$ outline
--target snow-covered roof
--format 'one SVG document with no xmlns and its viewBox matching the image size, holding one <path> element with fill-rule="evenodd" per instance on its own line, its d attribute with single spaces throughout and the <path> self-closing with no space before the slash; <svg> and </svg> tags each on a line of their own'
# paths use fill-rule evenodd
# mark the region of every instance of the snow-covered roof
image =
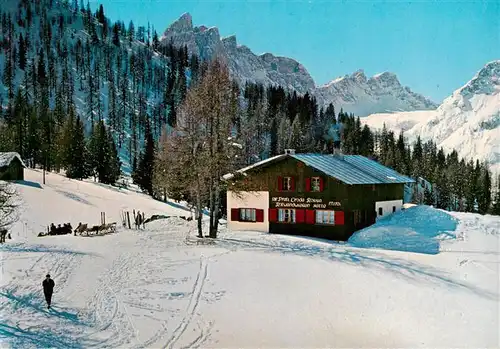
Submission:
<svg viewBox="0 0 500 349">
<path fill-rule="evenodd" d="M 20 161 L 22 166 L 25 167 L 27 167 L 26 166 L 21 158 L 21 156 L 16 152 L 0 152 L 0 168 L 2 167 L 9 166 L 12 161 L 16 158 Z"/>
<path fill-rule="evenodd" d="M 245 175 L 247 171 L 287 157 L 291 157 L 301 162 L 343 182 L 350 185 L 355 184 L 392 184 L 397 183 L 402 184 L 416 182 L 411 178 L 400 174 L 396 171 L 367 158 L 359 155 L 344 155 L 338 156 L 330 154 L 317 154 L 309 153 L 307 154 L 281 154 L 259 162 L 245 168 L 239 170 L 236 172 Z M 222 178 L 229 180 L 235 176 L 232 174 L 227 174 Z"/>
<path fill-rule="evenodd" d="M 281 158 L 283 158 L 287 156 L 285 154 L 281 154 L 258 162 L 246 167 L 236 171 L 236 173 L 243 174 L 249 170 L 259 167 L 267 163 L 270 163 Z M 223 176 L 223 179 L 228 180 L 234 177 L 234 173 L 230 173 Z"/>
</svg>

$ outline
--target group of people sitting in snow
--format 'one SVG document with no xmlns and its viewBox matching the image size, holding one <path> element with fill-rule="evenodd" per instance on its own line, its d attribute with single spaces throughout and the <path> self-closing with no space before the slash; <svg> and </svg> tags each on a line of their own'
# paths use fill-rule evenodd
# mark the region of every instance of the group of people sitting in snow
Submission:
<svg viewBox="0 0 500 349">
<path fill-rule="evenodd" d="M 47 233 L 40 232 L 38 235 L 39 237 L 41 236 L 54 235 L 60 235 L 71 234 L 72 230 L 72 227 L 70 223 L 64 223 L 62 227 L 60 223 L 56 228 L 55 223 L 51 223 L 50 228 L 49 228 Z"/>
</svg>

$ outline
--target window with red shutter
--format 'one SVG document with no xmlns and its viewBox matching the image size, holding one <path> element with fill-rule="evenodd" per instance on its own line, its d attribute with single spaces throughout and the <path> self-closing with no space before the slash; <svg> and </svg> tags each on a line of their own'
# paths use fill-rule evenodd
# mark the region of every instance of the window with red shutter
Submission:
<svg viewBox="0 0 500 349">
<path fill-rule="evenodd" d="M 336 211 L 330 210 L 316 210 L 315 213 L 315 222 L 316 224 L 327 225 L 335 225 L 337 224 L 336 219 Z"/>
<path fill-rule="evenodd" d="M 278 177 L 278 185 L 279 191 L 293 191 L 295 188 L 295 182 L 293 177 Z"/>
<path fill-rule="evenodd" d="M 252 208 L 240 208 L 239 211 L 239 221 L 242 222 L 255 222 L 257 221 L 256 216 L 256 209 Z"/>
<path fill-rule="evenodd" d="M 344 225 L 344 212 L 342 211 L 335 211 L 335 225 Z"/>
<path fill-rule="evenodd" d="M 296 210 L 295 214 L 296 219 L 296 223 L 304 223 L 305 221 L 305 210 Z"/>
<path fill-rule="evenodd" d="M 294 209 L 278 209 L 277 212 L 277 222 L 282 223 L 296 223 L 296 210 Z"/>
<path fill-rule="evenodd" d="M 311 180 L 311 191 L 314 192 L 319 192 L 320 190 L 320 177 L 312 177 Z"/>
<path fill-rule="evenodd" d="M 306 210 L 306 223 L 309 224 L 314 224 L 315 222 L 315 211 L 313 210 Z"/>
<path fill-rule="evenodd" d="M 237 208 L 232 208 L 231 211 L 231 221 L 239 221 L 239 209 Z"/>
<path fill-rule="evenodd" d="M 260 209 L 256 209 L 256 222 L 264 222 L 264 210 Z"/>
<path fill-rule="evenodd" d="M 309 178 L 306 178 L 306 184 L 305 182 L 306 188 L 306 192 L 310 192 L 311 190 L 311 178 L 307 177 Z"/>
<path fill-rule="evenodd" d="M 320 177 L 319 180 L 319 191 L 322 192 L 324 188 L 324 181 L 322 177 Z"/>
<path fill-rule="evenodd" d="M 278 213 L 277 209 L 273 208 L 272 208 L 270 209 L 269 210 L 269 221 L 272 222 L 277 222 L 278 218 Z"/>
</svg>

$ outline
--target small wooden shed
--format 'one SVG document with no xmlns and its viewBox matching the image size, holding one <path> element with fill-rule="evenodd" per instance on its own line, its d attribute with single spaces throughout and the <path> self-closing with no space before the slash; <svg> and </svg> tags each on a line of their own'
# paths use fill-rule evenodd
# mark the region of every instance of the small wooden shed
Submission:
<svg viewBox="0 0 500 349">
<path fill-rule="evenodd" d="M 10 181 L 17 180 L 24 180 L 24 168 L 26 167 L 20 156 L 17 152 L 0 152 L 0 180 Z"/>
</svg>

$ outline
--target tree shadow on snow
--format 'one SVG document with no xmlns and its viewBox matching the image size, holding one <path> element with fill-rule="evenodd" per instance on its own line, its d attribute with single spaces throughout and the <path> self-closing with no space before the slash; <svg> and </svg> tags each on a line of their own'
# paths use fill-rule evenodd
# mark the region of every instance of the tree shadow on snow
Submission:
<svg viewBox="0 0 500 349">
<path fill-rule="evenodd" d="M 30 293 L 22 295 L 15 294 L 14 290 L 5 290 L 0 296 L 4 297 L 0 310 L 6 314 L 6 307 L 10 306 L 9 313 L 11 313 L 10 321 L 5 321 L 0 324 L 0 341 L 9 343 L 13 348 L 18 347 L 33 346 L 38 348 L 42 347 L 59 348 L 84 348 L 94 346 L 99 346 L 99 343 L 83 335 L 85 329 L 92 326 L 81 319 L 76 311 L 66 308 L 55 306 L 48 312 L 42 294 Z M 21 321 L 23 317 L 29 317 L 29 320 Z M 30 325 L 31 320 L 36 325 Z"/>
<path fill-rule="evenodd" d="M 13 181 L 17 184 L 31 187 L 39 189 L 43 189 L 43 187 L 37 182 L 30 181 L 24 180 L 15 180 L 17 181 Z"/>
<path fill-rule="evenodd" d="M 43 294 L 33 293 L 29 293 L 22 295 L 15 294 L 15 289 L 7 289 L 0 292 L 0 297 L 4 297 L 14 312 L 20 310 L 30 309 L 37 312 L 42 316 L 46 318 L 59 318 L 70 322 L 76 325 L 85 326 L 90 326 L 82 320 L 80 320 L 76 312 L 72 312 L 68 309 L 57 306 L 55 306 L 49 311 L 47 311 Z M 57 296 L 56 294 L 53 299 L 56 300 Z M 2 307 L 8 304 L 7 303 L 4 303 Z"/>
<path fill-rule="evenodd" d="M 98 257 L 100 256 L 94 253 L 77 251 L 71 250 L 67 250 L 59 248 L 53 248 L 49 246 L 43 245 L 29 245 L 29 247 L 22 244 L 5 244 L 0 246 L 0 252 L 5 253 L 54 253 L 74 255 L 96 256 Z M 3 259 L 8 259 L 8 257 L 4 257 Z"/>
<path fill-rule="evenodd" d="M 94 205 L 85 199 L 73 193 L 58 189 L 55 189 L 55 191 L 61 194 L 70 199 L 87 205 L 92 206 Z"/>
<path fill-rule="evenodd" d="M 276 239 L 269 240 L 268 236 L 264 242 L 248 241 L 231 238 L 223 238 L 219 240 L 216 246 L 232 249 L 237 246 L 260 250 L 263 252 L 272 253 L 289 254 L 309 257 L 326 259 L 337 262 L 345 263 L 350 265 L 392 273 L 396 276 L 403 278 L 416 283 L 426 282 L 433 285 L 451 287 L 449 288 L 458 289 L 473 293 L 484 298 L 497 301 L 500 299 L 499 294 L 484 290 L 474 285 L 468 284 L 450 277 L 446 276 L 446 272 L 430 266 L 407 260 L 394 257 L 371 250 L 364 251 L 360 249 L 358 251 L 346 250 L 345 245 L 336 244 L 332 242 L 328 245 L 311 245 L 311 243 L 306 241 L 288 241 Z"/>
<path fill-rule="evenodd" d="M 93 345 L 97 345 L 97 343 L 93 344 L 89 343 L 91 341 L 86 341 L 87 343 L 82 343 L 77 341 L 69 334 L 54 333 L 50 327 L 46 327 L 22 329 L 19 325 L 10 325 L 3 323 L 0 326 L 0 339 L 10 344 L 13 348 L 30 346 L 28 347 L 43 348 L 61 348 L 76 349 L 85 348 Z"/>
</svg>

